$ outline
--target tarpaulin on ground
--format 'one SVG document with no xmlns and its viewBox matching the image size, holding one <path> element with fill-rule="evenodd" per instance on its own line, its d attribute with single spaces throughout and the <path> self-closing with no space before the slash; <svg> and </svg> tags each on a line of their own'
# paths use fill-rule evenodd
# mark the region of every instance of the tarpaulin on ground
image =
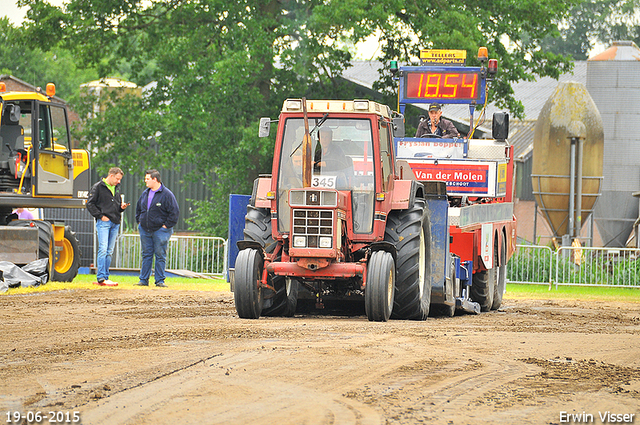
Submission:
<svg viewBox="0 0 640 425">
<path fill-rule="evenodd" d="M 2 281 L 0 281 L 0 292 L 6 292 L 9 288 L 38 286 L 47 282 L 48 278 L 47 270 L 48 264 L 48 258 L 43 258 L 29 263 L 21 268 L 13 263 L 6 261 L 0 261 L 0 271 L 2 275 Z"/>
</svg>

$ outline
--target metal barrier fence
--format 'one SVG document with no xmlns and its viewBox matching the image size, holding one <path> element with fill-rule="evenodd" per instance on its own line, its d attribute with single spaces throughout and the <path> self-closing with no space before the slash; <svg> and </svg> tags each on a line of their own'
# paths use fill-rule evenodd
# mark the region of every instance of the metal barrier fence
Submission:
<svg viewBox="0 0 640 425">
<path fill-rule="evenodd" d="M 227 269 L 227 240 L 218 237 L 182 236 L 172 235 L 169 241 L 166 262 L 166 269 L 185 270 L 201 274 L 221 277 L 226 275 Z M 117 268 L 140 269 L 141 261 L 141 248 L 138 234 L 121 234 L 117 239 L 112 267 Z"/>
<path fill-rule="evenodd" d="M 509 262 L 507 269 L 507 278 L 510 282 L 554 285 L 613 286 L 640 287 L 640 250 L 633 248 L 570 247 L 561 247 L 555 252 L 545 246 L 523 245 L 517 245 L 517 250 Z"/>
<path fill-rule="evenodd" d="M 508 263 L 507 270 L 507 281 L 515 283 L 551 284 L 552 280 L 555 275 L 554 264 L 553 262 L 554 254 L 551 248 L 544 246 L 522 245 L 517 245 L 517 250 Z"/>
</svg>

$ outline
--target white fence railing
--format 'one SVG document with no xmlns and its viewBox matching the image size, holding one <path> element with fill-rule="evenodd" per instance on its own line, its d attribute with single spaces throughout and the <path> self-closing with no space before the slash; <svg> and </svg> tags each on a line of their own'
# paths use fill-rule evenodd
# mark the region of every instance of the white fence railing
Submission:
<svg viewBox="0 0 640 425">
<path fill-rule="evenodd" d="M 507 278 L 510 282 L 517 283 L 549 284 L 550 285 L 555 274 L 553 259 L 554 254 L 551 248 L 544 246 L 522 245 L 517 245 L 517 250 L 508 263 L 507 272 Z"/>
<path fill-rule="evenodd" d="M 507 270 L 507 278 L 510 282 L 555 285 L 613 286 L 640 287 L 640 249 L 630 248 L 572 247 L 561 247 L 555 252 L 545 246 L 523 245 L 517 245 L 517 251 L 509 262 Z"/>
<path fill-rule="evenodd" d="M 214 276 L 225 276 L 227 269 L 227 242 L 224 238 L 214 237 L 192 236 L 180 236 L 172 235 L 168 245 L 166 264 L 166 269 L 185 270 L 200 274 Z M 138 234 L 121 234 L 118 238 L 114 252 L 113 268 L 140 269 L 141 261 L 141 246 Z"/>
</svg>

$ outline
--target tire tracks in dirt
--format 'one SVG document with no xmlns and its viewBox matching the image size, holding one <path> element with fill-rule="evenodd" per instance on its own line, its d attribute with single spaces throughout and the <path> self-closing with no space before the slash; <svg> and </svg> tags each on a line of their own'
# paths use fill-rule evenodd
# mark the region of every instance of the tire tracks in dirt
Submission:
<svg viewBox="0 0 640 425">
<path fill-rule="evenodd" d="M 124 389 L 105 398 L 88 404 L 80 409 L 84 424 L 107 424 L 114 425 L 130 423 L 142 424 L 162 423 L 167 410 L 172 417 L 183 417 L 182 423 L 235 424 L 250 423 L 261 424 L 285 423 L 366 425 L 381 424 L 382 420 L 377 411 L 355 400 L 346 399 L 306 385 L 300 385 L 272 376 L 281 372 L 261 367 L 264 362 L 259 351 L 245 351 L 229 355 L 216 355 L 196 362 L 191 365 Z M 242 394 L 241 399 L 231 400 L 226 396 L 230 394 Z M 206 417 L 206 412 L 212 410 L 211 405 L 215 406 L 215 416 Z M 197 416 L 189 417 L 197 411 Z"/>
</svg>

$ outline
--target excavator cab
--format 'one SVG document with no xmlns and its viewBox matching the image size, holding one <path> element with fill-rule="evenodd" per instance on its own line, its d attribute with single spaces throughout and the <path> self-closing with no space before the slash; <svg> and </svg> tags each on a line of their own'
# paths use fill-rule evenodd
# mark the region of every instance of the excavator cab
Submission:
<svg viewBox="0 0 640 425">
<path fill-rule="evenodd" d="M 73 195 L 73 164 L 67 115 L 65 107 L 44 100 L 44 96 L 34 93 L 24 99 L 4 99 L 0 124 L 0 192 L 9 192 L 21 194 L 31 193 L 36 196 L 50 195 L 69 196 Z"/>
</svg>

